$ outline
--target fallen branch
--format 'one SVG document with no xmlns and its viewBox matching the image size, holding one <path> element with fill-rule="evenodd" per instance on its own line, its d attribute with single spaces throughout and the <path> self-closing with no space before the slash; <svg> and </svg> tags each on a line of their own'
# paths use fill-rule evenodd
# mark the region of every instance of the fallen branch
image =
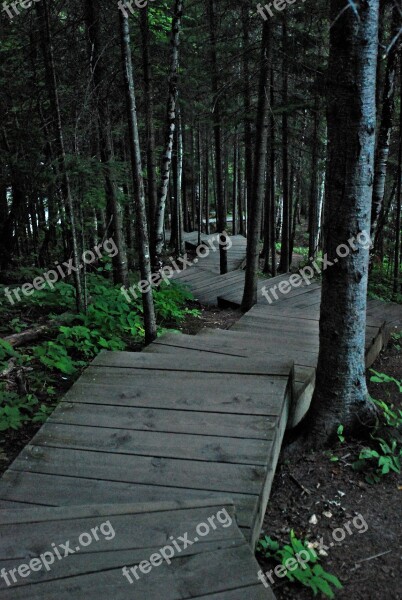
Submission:
<svg viewBox="0 0 402 600">
<path fill-rule="evenodd" d="M 7 342 L 12 346 L 15 347 L 21 346 L 36 340 L 41 337 L 42 337 L 54 328 L 56 324 L 51 325 L 42 325 L 26 330 L 22 332 L 13 334 L 2 339 Z"/>
</svg>

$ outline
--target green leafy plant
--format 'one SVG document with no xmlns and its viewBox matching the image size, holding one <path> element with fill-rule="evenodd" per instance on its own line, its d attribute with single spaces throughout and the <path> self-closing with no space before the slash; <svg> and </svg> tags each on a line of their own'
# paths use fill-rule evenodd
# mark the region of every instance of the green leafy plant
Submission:
<svg viewBox="0 0 402 600">
<path fill-rule="evenodd" d="M 402 349 L 400 342 L 402 339 L 402 332 L 396 332 L 391 334 L 391 338 L 393 343 L 396 350 L 401 351 Z"/>
<path fill-rule="evenodd" d="M 53 409 L 43 404 L 38 407 L 39 402 L 37 398 L 34 394 L 28 394 L 20 397 L 16 392 L 6 391 L 3 386 L 0 390 L 1 401 L 0 412 L 0 431 L 6 431 L 10 429 L 17 430 L 21 428 L 27 421 L 38 422 L 44 422 Z"/>
<path fill-rule="evenodd" d="M 380 408 L 382 412 L 381 415 L 386 425 L 390 427 L 397 428 L 402 426 L 402 410 L 398 409 L 395 409 L 393 404 L 389 405 L 384 401 L 371 398 L 372 402 L 374 402 L 378 408 Z"/>
<path fill-rule="evenodd" d="M 393 377 L 389 376 L 384 373 L 380 373 L 372 369 L 370 371 L 375 375 L 371 376 L 370 381 L 377 383 L 395 383 L 397 386 L 400 393 L 402 393 L 402 381 L 400 381 Z"/>
<path fill-rule="evenodd" d="M 367 447 L 362 449 L 357 460 L 352 464 L 352 468 L 358 471 L 366 471 L 365 479 L 369 484 L 378 483 L 382 477 L 390 473 L 391 471 L 399 474 L 401 471 L 402 447 L 398 447 L 397 440 L 393 439 L 389 444 L 385 439 L 372 437 L 374 440 L 378 441 L 379 446 L 378 450 Z"/>
<path fill-rule="evenodd" d="M 274 560 L 285 567 L 286 571 L 286 577 L 292 582 L 298 581 L 301 584 L 312 589 L 314 595 L 320 592 L 329 598 L 334 598 L 334 593 L 331 586 L 337 589 L 341 589 L 342 585 L 337 577 L 325 571 L 319 563 L 320 558 L 308 545 L 307 541 L 302 541 L 297 538 L 293 530 L 290 533 L 290 543 L 281 547 L 279 543 L 268 536 L 266 536 L 258 542 L 257 551 L 265 557 Z M 306 560 L 301 561 L 297 560 L 302 551 L 305 557 L 307 552 L 311 566 L 306 564 Z M 292 563 L 297 562 L 297 567 L 291 569 L 286 566 L 291 558 L 293 559 Z"/>
<path fill-rule="evenodd" d="M 345 442 L 345 438 L 343 434 L 344 430 L 344 427 L 341 423 L 338 427 L 337 431 L 337 435 L 340 443 L 344 443 Z"/>
</svg>

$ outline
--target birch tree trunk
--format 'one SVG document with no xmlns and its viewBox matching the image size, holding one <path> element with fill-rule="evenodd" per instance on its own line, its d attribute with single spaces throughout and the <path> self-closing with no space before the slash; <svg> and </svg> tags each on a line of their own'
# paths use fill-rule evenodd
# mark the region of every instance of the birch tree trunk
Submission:
<svg viewBox="0 0 402 600">
<path fill-rule="evenodd" d="M 319 337 L 320 343 L 315 390 L 308 421 L 310 444 L 320 447 L 336 438 L 337 427 L 343 423 L 346 432 L 355 431 L 368 421 L 373 412 L 367 389 L 365 375 L 365 348 L 366 302 L 369 256 L 367 240 L 370 230 L 370 218 L 373 181 L 376 111 L 376 76 L 378 37 L 379 0 L 371 0 L 355 5 L 358 15 L 352 10 L 344 10 L 344 0 L 331 0 L 331 27 L 327 93 L 328 135 L 328 154 L 324 235 L 324 249 L 331 264 L 323 272 L 322 294 Z M 344 246 L 352 239 L 353 247 L 345 256 Z"/>
<path fill-rule="evenodd" d="M 375 159 L 375 164 L 373 194 L 371 217 L 371 233 L 373 235 L 377 226 L 379 216 L 383 205 L 388 161 L 392 126 L 396 81 L 397 59 L 400 43 L 397 39 L 402 23 L 402 18 L 401 7 L 397 5 L 396 0 L 392 12 L 391 39 L 392 46 L 388 53 L 385 75 L 381 117 Z"/>
<path fill-rule="evenodd" d="M 265 175 L 269 118 L 269 89 L 272 55 L 272 29 L 271 20 L 267 19 L 263 25 L 261 51 L 258 102 L 256 125 L 255 156 L 254 163 L 253 193 L 251 207 L 251 214 L 249 220 L 249 230 L 247 238 L 247 253 L 245 283 L 241 308 L 243 312 L 248 311 L 257 301 L 257 287 L 259 260 L 259 247 L 261 227 L 261 218 L 264 199 Z"/>
<path fill-rule="evenodd" d="M 153 88 L 152 71 L 150 59 L 150 41 L 149 20 L 148 6 L 140 10 L 141 29 L 142 37 L 142 53 L 144 88 L 144 100 L 145 110 L 146 132 L 147 180 L 148 210 L 149 220 L 148 222 L 152 248 L 152 237 L 155 232 L 155 215 L 157 203 L 157 186 L 156 171 L 155 148 L 155 131 L 153 113 L 154 100 L 153 97 Z"/>
<path fill-rule="evenodd" d="M 168 91 L 168 96 L 166 122 L 165 148 L 162 162 L 161 173 L 161 182 L 158 195 L 155 219 L 155 248 L 152 248 L 153 254 L 152 260 L 155 268 L 160 267 L 160 255 L 162 251 L 164 242 L 164 223 L 166 203 L 169 185 L 173 147 L 174 143 L 174 135 L 176 124 L 176 106 L 178 94 L 179 41 L 183 8 L 183 0 L 175 0 L 174 16 L 172 23 L 171 48 L 171 58 Z"/>
<path fill-rule="evenodd" d="M 146 209 L 144 185 L 142 170 L 140 145 L 137 118 L 134 79 L 131 54 L 129 23 L 128 18 L 120 11 L 119 15 L 123 70 L 129 131 L 129 141 L 134 193 L 135 197 L 136 219 L 140 272 L 142 281 L 150 281 L 151 273 L 151 268 Z M 142 298 L 144 317 L 145 339 L 146 343 L 150 343 L 157 337 L 157 332 L 152 290 L 151 286 L 142 293 Z"/>
</svg>

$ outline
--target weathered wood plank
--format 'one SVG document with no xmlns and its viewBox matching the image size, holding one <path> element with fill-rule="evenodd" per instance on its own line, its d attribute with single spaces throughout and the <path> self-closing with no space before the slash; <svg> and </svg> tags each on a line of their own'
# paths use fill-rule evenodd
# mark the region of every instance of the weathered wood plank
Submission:
<svg viewBox="0 0 402 600">
<path fill-rule="evenodd" d="M 62 448 L 71 448 L 79 450 L 90 450 L 123 454 L 200 460 L 264 466 L 271 449 L 271 444 L 267 440 L 245 439 L 239 438 L 235 439 L 202 434 L 197 435 L 144 431 L 133 431 L 125 428 L 123 423 L 119 429 L 59 424 L 52 422 L 47 422 L 35 436 L 33 441 L 34 445 Z M 272 430 L 268 433 L 274 437 Z"/>
<path fill-rule="evenodd" d="M 265 477 L 265 469 L 259 466 L 237 465 L 229 463 L 207 462 L 155 457 L 135 456 L 58 448 L 28 445 L 13 462 L 13 470 L 69 476 L 73 474 L 78 477 L 116 481 L 175 487 L 177 488 L 206 490 L 226 493 L 235 492 L 239 493 L 258 494 Z"/>
<path fill-rule="evenodd" d="M 133 431 L 150 431 L 170 433 L 197 434 L 201 435 L 207 433 L 212 436 L 266 440 L 271 439 L 270 431 L 276 427 L 276 416 L 255 415 L 194 411 L 183 411 L 168 409 L 141 408 L 103 405 L 101 411 L 97 411 L 93 404 L 61 402 L 49 419 L 54 423 L 118 428 L 122 426 Z M 283 401 L 278 406 L 282 407 Z"/>
<path fill-rule="evenodd" d="M 291 361 L 271 360 L 268 366 L 264 360 L 244 360 L 233 357 L 221 357 L 219 363 L 211 358 L 207 357 L 201 363 L 197 360 L 189 358 L 184 364 L 182 360 L 174 361 L 174 354 L 156 356 L 152 354 L 127 352 L 110 352 L 102 351 L 93 361 L 85 373 L 95 376 L 98 367 L 102 367 L 101 372 L 106 380 L 112 373 L 114 369 L 120 377 L 125 373 L 124 369 L 137 369 L 164 370 L 181 372 L 220 373 L 246 374 L 267 376 L 272 375 L 282 375 L 287 377 L 292 367 Z"/>
<path fill-rule="evenodd" d="M 174 600 L 219 594 L 225 600 L 227 589 L 231 593 L 238 588 L 255 588 L 255 571 L 258 565 L 236 524 L 233 505 L 226 500 L 217 498 L 213 504 L 202 502 L 199 507 L 191 505 L 181 507 L 159 504 L 155 508 L 133 505 L 121 507 L 108 506 L 68 509 L 68 514 L 60 515 L 60 509 L 45 508 L 32 510 L 7 511 L 0 526 L 0 559 L 6 571 L 33 558 L 50 549 L 52 544 L 57 546 L 69 540 L 73 554 L 54 562 L 49 570 L 42 568 L 26 577 L 16 577 L 17 581 L 8 587 L 4 579 L 0 583 L 3 598 L 12 600 L 26 598 L 53 600 L 60 598 L 82 600 L 109 597 L 119 600 L 131 598 L 134 590 L 136 598 L 147 600 L 162 597 Z M 165 547 L 170 540 L 176 540 L 175 555 L 146 574 L 137 569 L 130 579 L 125 578 L 122 571 L 123 566 L 134 567 Z M 92 544 L 84 547 L 80 536 L 91 531 Z M 98 532 L 98 540 L 94 540 L 94 527 Z M 21 556 L 21 547 L 25 548 L 26 554 Z M 219 571 L 227 569 L 227 577 Z M 108 528 L 98 528 L 103 522 Z M 269 593 L 264 597 L 274 599 Z"/>
</svg>

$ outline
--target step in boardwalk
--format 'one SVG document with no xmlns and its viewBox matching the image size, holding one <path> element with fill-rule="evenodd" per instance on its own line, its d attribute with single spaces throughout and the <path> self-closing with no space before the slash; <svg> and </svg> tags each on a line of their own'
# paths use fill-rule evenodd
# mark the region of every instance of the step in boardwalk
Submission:
<svg viewBox="0 0 402 600">
<path fill-rule="evenodd" d="M 27 598 L 53 600 L 104 598 L 150 600 L 164 596 L 169 599 L 203 598 L 211 600 L 233 600 L 275 598 L 257 579 L 258 567 L 252 553 L 260 531 L 286 426 L 296 425 L 306 411 L 313 392 L 318 349 L 319 285 L 314 284 L 292 291 L 276 303 L 259 303 L 229 330 L 203 330 L 196 336 L 167 333 L 141 353 L 101 352 L 80 377 L 30 443 L 15 460 L 0 482 L 0 558 L 4 567 L 12 569 L 49 548 L 50 544 L 75 538 L 82 525 L 84 531 L 101 516 L 116 524 L 116 537 L 111 544 L 91 545 L 77 557 L 69 557 L 49 572 L 38 573 L 12 587 L 3 587 L 2 598 L 18 600 Z M 164 544 L 192 529 L 199 518 L 205 523 L 206 511 L 223 505 L 235 524 L 232 530 L 213 529 L 213 535 L 157 569 L 131 587 L 121 576 L 121 566 L 140 563 Z M 236 270 L 220 277 L 216 265 L 209 271 L 200 265 L 177 274 L 177 279 L 197 290 L 197 296 L 211 303 L 226 302 L 234 306 L 240 297 L 245 273 Z M 400 322 L 401 307 L 390 304 L 388 312 L 376 301 L 369 301 L 366 337 L 366 363 L 371 364 L 381 349 L 391 328 Z"/>
<path fill-rule="evenodd" d="M 233 502 L 229 498 L 216 498 L 209 500 L 189 501 L 79 507 L 17 509 L 0 511 L 0 561 L 7 578 L 0 578 L 0 593 L 2 600 L 124 600 L 135 598 L 142 600 L 184 600 L 194 598 L 209 600 L 274 600 L 274 595 L 257 581 L 259 567 L 244 537 L 237 526 Z M 47 555 L 48 571 L 38 557 L 44 553 L 52 551 L 55 546 L 63 558 Z M 9 571 L 25 564 L 22 577 L 14 573 L 15 581 Z M 68 556 L 64 557 L 67 540 L 71 543 Z M 31 571 L 29 566 L 32 559 L 37 560 L 33 564 L 35 571 Z M 127 566 L 126 575 L 121 570 Z M 178 546 L 171 545 L 174 540 Z"/>
</svg>

